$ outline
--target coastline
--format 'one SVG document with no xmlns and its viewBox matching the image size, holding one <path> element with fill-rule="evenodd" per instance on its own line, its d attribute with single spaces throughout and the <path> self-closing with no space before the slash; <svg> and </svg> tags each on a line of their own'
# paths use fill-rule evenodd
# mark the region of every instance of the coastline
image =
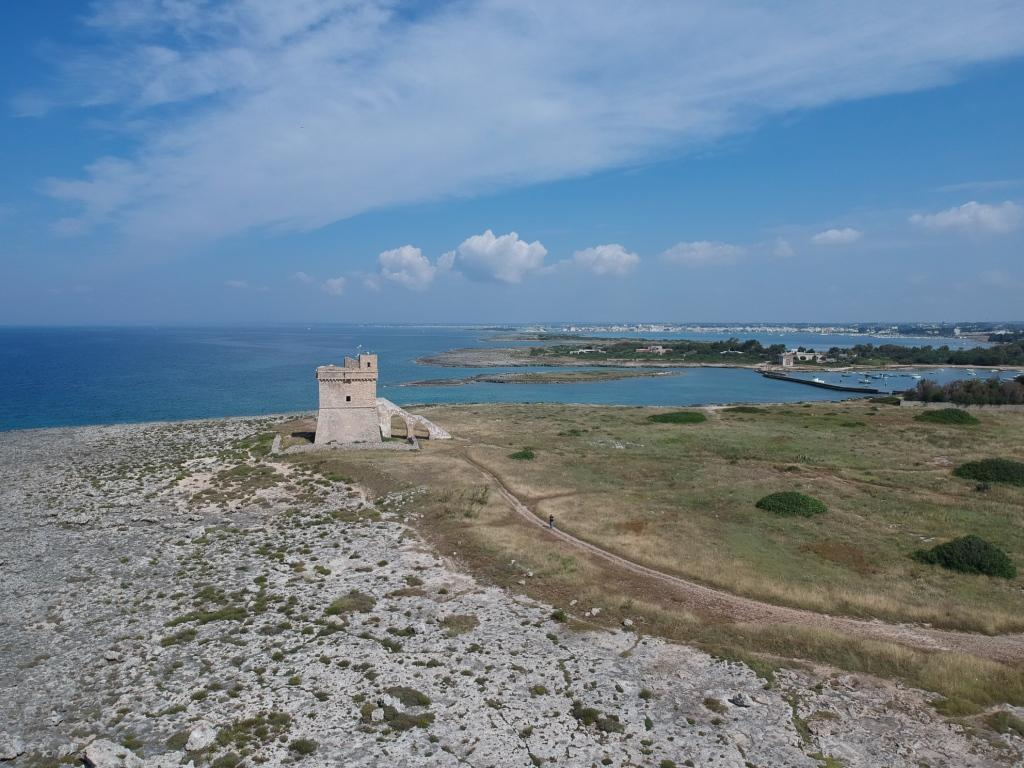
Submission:
<svg viewBox="0 0 1024 768">
<path fill-rule="evenodd" d="M 528 348 L 458 348 L 434 355 L 417 358 L 415 362 L 420 365 L 443 367 L 476 368 L 505 367 L 571 368 L 576 367 L 611 368 L 715 368 L 815 372 L 843 372 L 873 370 L 975 370 L 990 371 L 992 366 L 923 363 L 919 364 L 899 363 L 861 364 L 828 366 L 814 365 L 794 365 L 786 368 L 767 362 L 746 363 L 611 359 L 607 360 L 582 360 L 566 356 L 552 356 L 534 357 L 529 355 Z M 1024 369 L 1024 366 L 1011 365 L 999 368 L 1005 370 Z"/>
<path fill-rule="evenodd" d="M 402 387 L 439 387 L 460 386 L 476 383 L 507 384 L 567 384 L 590 383 L 636 378 L 647 378 L 678 375 L 682 372 L 664 371 L 644 371 L 608 370 L 606 371 L 575 371 L 563 373 L 547 372 L 525 372 L 480 374 L 457 378 L 424 380 L 408 382 L 396 385 Z"/>
</svg>

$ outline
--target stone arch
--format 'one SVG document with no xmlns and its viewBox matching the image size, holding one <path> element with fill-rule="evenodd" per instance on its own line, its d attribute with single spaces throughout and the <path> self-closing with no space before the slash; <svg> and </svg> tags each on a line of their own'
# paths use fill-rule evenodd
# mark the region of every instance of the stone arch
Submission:
<svg viewBox="0 0 1024 768">
<path fill-rule="evenodd" d="M 417 430 L 422 437 L 429 439 L 451 439 L 451 434 L 421 416 L 409 413 L 385 398 L 377 398 L 378 419 L 382 436 L 386 438 L 400 435 L 393 435 L 395 417 L 399 418 L 404 426 L 406 436 L 416 436 Z"/>
</svg>

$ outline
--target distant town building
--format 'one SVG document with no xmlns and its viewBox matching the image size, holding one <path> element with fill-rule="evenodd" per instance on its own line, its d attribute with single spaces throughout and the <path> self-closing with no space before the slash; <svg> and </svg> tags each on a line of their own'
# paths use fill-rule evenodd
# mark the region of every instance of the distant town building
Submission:
<svg viewBox="0 0 1024 768">
<path fill-rule="evenodd" d="M 576 355 L 592 353 L 599 353 L 603 354 L 606 352 L 602 349 L 598 348 L 581 348 L 579 349 L 571 350 L 567 353 L 571 355 Z"/>
<path fill-rule="evenodd" d="M 642 353 L 662 355 L 669 353 L 671 350 L 661 345 L 652 345 L 650 346 L 636 349 L 636 353 Z"/>
<path fill-rule="evenodd" d="M 827 362 L 830 360 L 825 353 L 798 350 L 784 352 L 776 356 L 775 361 L 776 364 L 783 367 L 791 367 L 798 362 L 813 362 L 818 363 Z"/>
</svg>

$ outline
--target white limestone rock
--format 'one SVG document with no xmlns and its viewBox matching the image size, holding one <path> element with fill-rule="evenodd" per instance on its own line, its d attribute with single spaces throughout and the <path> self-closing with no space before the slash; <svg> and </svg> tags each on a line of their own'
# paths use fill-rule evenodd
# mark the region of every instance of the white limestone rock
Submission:
<svg viewBox="0 0 1024 768">
<path fill-rule="evenodd" d="M 18 737 L 4 732 L 0 732 L 0 761 L 8 761 L 13 760 L 25 752 L 25 747 L 23 741 Z"/>
<path fill-rule="evenodd" d="M 217 734 L 217 730 L 209 721 L 203 720 L 199 720 L 193 727 L 189 734 L 185 747 L 187 751 L 196 751 L 205 749 L 214 743 Z"/>
<path fill-rule="evenodd" d="M 97 739 L 87 746 L 82 753 L 82 759 L 87 768 L 144 768 L 144 761 L 127 748 L 106 739 Z"/>
</svg>

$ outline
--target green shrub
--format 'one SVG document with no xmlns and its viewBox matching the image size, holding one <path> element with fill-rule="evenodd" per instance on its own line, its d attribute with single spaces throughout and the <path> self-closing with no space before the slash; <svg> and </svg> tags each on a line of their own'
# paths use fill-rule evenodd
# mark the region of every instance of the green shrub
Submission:
<svg viewBox="0 0 1024 768">
<path fill-rule="evenodd" d="M 916 421 L 939 424 L 954 425 L 975 425 L 981 422 L 967 411 L 957 408 L 947 408 L 936 410 L 926 410 L 914 417 Z"/>
<path fill-rule="evenodd" d="M 314 753 L 317 749 L 318 743 L 310 739 L 300 738 L 291 741 L 288 746 L 290 751 L 300 756 L 307 756 Z"/>
<path fill-rule="evenodd" d="M 799 516 L 808 517 L 828 511 L 824 503 L 817 499 L 798 492 L 789 491 L 771 494 L 759 500 L 756 505 L 759 508 L 783 516 Z"/>
<path fill-rule="evenodd" d="M 958 467 L 953 471 L 955 476 L 978 481 L 984 483 L 998 482 L 1024 486 L 1024 463 L 1012 460 L 997 458 L 991 458 L 967 463 Z"/>
<path fill-rule="evenodd" d="M 756 414 L 763 413 L 765 409 L 752 406 L 743 405 L 729 407 L 722 409 L 726 412 L 733 413 Z"/>
<path fill-rule="evenodd" d="M 386 689 L 386 693 L 398 700 L 405 706 L 430 706 L 431 700 L 428 696 L 417 690 L 406 686 L 394 686 Z"/>
<path fill-rule="evenodd" d="M 682 424 L 694 424 L 706 421 L 706 415 L 698 411 L 675 411 L 677 412 L 660 413 L 649 416 L 648 420 L 655 423 Z"/>
<path fill-rule="evenodd" d="M 975 535 L 968 535 L 936 546 L 929 550 L 918 550 L 912 555 L 919 562 L 939 565 L 950 570 L 966 573 L 975 573 L 1011 579 L 1016 577 L 1017 569 L 1004 551 Z"/>
<path fill-rule="evenodd" d="M 325 614 L 335 616 L 341 615 L 352 612 L 370 612 L 374 607 L 377 601 L 372 596 L 362 593 L 357 590 L 352 590 L 346 595 L 338 598 L 331 602 L 325 610 Z"/>
<path fill-rule="evenodd" d="M 870 398 L 869 402 L 877 404 L 881 404 L 899 406 L 902 401 L 900 397 L 889 395 L 891 396 L 883 396 Z"/>
<path fill-rule="evenodd" d="M 999 733 L 1007 733 L 1011 731 L 1024 738 L 1024 720 L 1007 711 L 1000 711 L 989 715 L 986 719 L 986 723 L 994 730 Z"/>
<path fill-rule="evenodd" d="M 526 447 L 509 455 L 509 458 L 516 460 L 533 460 L 535 457 L 535 453 L 532 448 Z"/>
</svg>

